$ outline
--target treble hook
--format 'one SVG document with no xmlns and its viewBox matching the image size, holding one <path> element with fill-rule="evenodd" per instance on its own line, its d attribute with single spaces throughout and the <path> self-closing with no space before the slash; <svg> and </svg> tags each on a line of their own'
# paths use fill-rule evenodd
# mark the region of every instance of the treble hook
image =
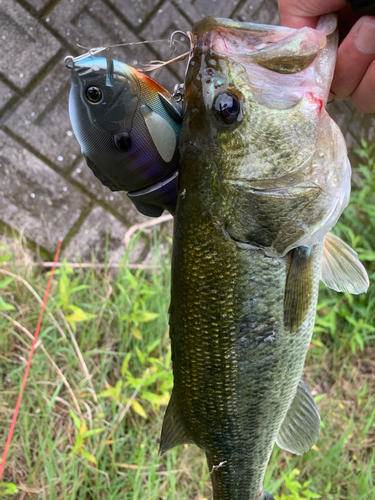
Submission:
<svg viewBox="0 0 375 500">
<path fill-rule="evenodd" d="M 169 46 L 173 53 L 176 49 L 176 44 L 175 46 L 174 36 L 177 34 L 179 34 L 185 37 L 189 42 L 191 48 L 191 38 L 188 31 L 188 33 L 187 33 L 180 30 L 175 30 L 171 35 L 169 41 Z"/>
</svg>

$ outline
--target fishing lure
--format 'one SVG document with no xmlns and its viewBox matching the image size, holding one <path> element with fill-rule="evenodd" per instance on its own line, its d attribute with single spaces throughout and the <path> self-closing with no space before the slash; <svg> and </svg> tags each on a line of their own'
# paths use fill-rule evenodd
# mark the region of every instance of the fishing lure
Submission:
<svg viewBox="0 0 375 500">
<path fill-rule="evenodd" d="M 164 210 L 174 213 L 177 196 L 177 184 L 179 160 L 178 144 L 182 120 L 182 109 L 167 90 L 149 76 L 126 64 L 116 60 L 94 56 L 100 49 L 75 58 L 69 55 L 65 60 L 66 64 L 71 71 L 71 89 L 69 101 L 69 112 L 74 133 L 81 146 L 83 156 L 96 177 L 112 191 L 125 190 L 137 209 L 144 215 L 155 217 L 161 215 Z"/>
</svg>

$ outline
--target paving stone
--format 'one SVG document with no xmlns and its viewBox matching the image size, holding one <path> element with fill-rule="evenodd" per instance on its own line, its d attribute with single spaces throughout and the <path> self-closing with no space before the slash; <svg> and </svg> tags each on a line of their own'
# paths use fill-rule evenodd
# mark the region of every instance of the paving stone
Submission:
<svg viewBox="0 0 375 500">
<path fill-rule="evenodd" d="M 62 255 L 69 260 L 86 262 L 90 262 L 94 256 L 100 262 L 104 261 L 106 240 L 108 237 L 108 262 L 119 262 L 125 255 L 124 238 L 126 232 L 128 228 L 111 214 L 107 212 L 100 206 L 95 206 L 81 226 L 79 231 L 72 239 Z M 146 242 L 141 238 L 139 238 L 129 257 L 129 262 L 133 263 L 140 262 L 145 258 L 147 253 Z"/>
<path fill-rule="evenodd" d="M 70 122 L 68 108 L 68 102 L 70 87 L 70 72 L 61 60 L 34 90 L 30 95 L 6 121 L 6 126 L 35 149 L 54 163 L 58 169 L 64 172 L 71 167 L 72 163 L 80 152 L 80 147 L 73 134 Z"/>
<path fill-rule="evenodd" d="M 277 4 L 276 0 L 248 0 L 239 10 L 235 12 L 234 19 L 244 22 L 253 22 L 261 24 L 268 24 L 279 25 L 279 18 L 278 13 Z"/>
<path fill-rule="evenodd" d="M 225 17 L 229 18 L 236 7 L 238 3 L 238 0 L 193 0 L 192 4 L 201 17 L 211 16 L 218 17 Z M 181 0 L 182 5 L 185 0 Z"/>
<path fill-rule="evenodd" d="M 100 201 L 110 208 L 111 210 L 116 212 L 130 225 L 145 222 L 149 220 L 149 218 L 139 213 L 128 197 L 125 192 L 113 192 L 102 184 L 93 174 L 92 172 L 86 164 L 85 160 L 83 159 L 71 174 L 71 178 L 77 182 L 96 200 Z"/>
<path fill-rule="evenodd" d="M 7 0 L 1 4 L 0 17 L 0 29 L 1 33 L 0 46 L 2 57 L 1 72 L 15 85 L 21 89 L 25 88 L 40 71 L 47 62 L 56 54 L 61 47 L 60 42 L 21 6 L 13 0 Z"/>
<path fill-rule="evenodd" d="M 27 238 L 53 253 L 60 237 L 65 237 L 90 201 L 86 196 L 33 155 L 27 150 L 23 148 L 2 131 L 0 131 L 0 220 L 24 233 Z"/>
<path fill-rule="evenodd" d="M 49 23 L 72 46 L 74 56 L 75 55 L 84 53 L 84 49 L 77 48 L 78 43 L 86 47 L 95 47 L 128 42 L 138 42 L 139 40 L 115 14 L 111 10 L 109 7 L 99 0 L 61 0 L 48 15 Z M 104 56 L 114 58 L 133 66 L 148 62 L 156 57 L 146 45 L 131 45 L 133 46 L 118 47 L 106 52 Z"/>
<path fill-rule="evenodd" d="M 350 108 L 345 101 L 338 101 L 327 105 L 327 110 L 332 119 L 337 123 L 344 135 L 348 128 L 353 115 L 355 112 L 355 110 Z"/>
<path fill-rule="evenodd" d="M 134 42 L 140 42 L 139 38 L 131 32 L 123 22 L 102 2 L 98 0 L 91 1 L 87 0 L 61 0 L 47 17 L 48 21 L 71 45 L 73 55 L 83 54 L 84 50 L 77 47 L 77 43 L 87 47 L 95 47 L 112 44 Z M 150 46 L 158 52 L 162 44 L 156 43 L 151 45 L 146 44 L 116 47 L 105 52 L 105 56 L 119 60 L 137 68 L 150 61 L 162 57 L 150 51 Z M 157 71 L 150 74 L 155 78 L 171 92 L 177 80 L 166 67 L 159 76 Z"/>
<path fill-rule="evenodd" d="M 172 33 L 176 30 L 187 31 L 191 29 L 191 25 L 178 11 L 171 2 L 166 2 L 158 11 L 146 28 L 141 32 L 141 36 L 146 39 L 169 39 Z M 181 62 L 173 65 L 173 68 L 179 76 L 181 82 L 183 81 L 186 67 L 186 61 Z M 169 58 L 171 54 L 171 52 L 167 44 L 161 44 L 157 47 L 164 61 Z M 176 53 L 181 54 L 189 49 L 189 45 L 187 41 L 186 44 L 183 48 L 178 47 Z"/>
<path fill-rule="evenodd" d="M 123 0 L 109 0 L 121 13 L 131 24 L 137 27 L 147 22 L 150 16 L 150 13 L 160 4 L 160 0 L 126 0 L 126 2 Z"/>
<path fill-rule="evenodd" d="M 67 235 L 91 200 L 99 200 L 68 245 L 64 255 L 75 260 L 80 252 L 82 260 L 90 261 L 95 252 L 102 261 L 104 254 L 105 232 L 109 230 L 111 260 L 119 261 L 124 253 L 123 237 L 128 227 L 136 223 L 150 220 L 137 212 L 125 193 L 112 193 L 95 178 L 82 159 L 72 172 L 73 166 L 81 156 L 78 143 L 72 134 L 67 107 L 71 76 L 61 60 L 7 118 L 5 125 L 37 154 L 47 157 L 61 172 L 61 176 L 5 134 L 0 132 L 0 198 L 0 220 L 20 230 L 24 227 L 26 236 L 53 254 L 56 248 L 58 237 Z M 237 20 L 273 24 L 278 24 L 277 0 L 59 0 L 22 0 L 39 11 L 50 3 L 55 7 L 43 18 L 67 43 L 73 56 L 86 51 L 77 47 L 77 43 L 91 47 L 106 44 L 168 38 L 174 30 L 190 31 L 193 23 L 206 16 L 233 17 Z M 10 82 L 22 91 L 40 72 L 62 47 L 49 31 L 14 0 L 5 0 L 1 7 L 0 20 L 3 61 L 2 70 Z M 329 111 L 344 132 L 354 171 L 360 159 L 352 150 L 359 148 L 362 136 L 370 142 L 375 141 L 375 118 L 355 111 L 349 102 L 331 104 Z M 167 44 L 154 43 L 150 45 L 137 45 L 112 49 L 104 54 L 137 67 L 153 59 L 168 58 L 170 54 Z M 151 74 L 171 91 L 175 83 L 182 81 L 186 66 L 187 61 Z M 141 239 L 132 260 L 152 261 L 154 256 L 147 249 L 146 239 Z M 4 108 L 13 94 L 5 82 L 0 82 L 0 109 Z M 171 234 L 172 223 L 156 226 L 159 234 Z M 178 48 L 176 53 L 181 53 L 189 48 L 187 44 Z M 170 252 L 170 247 L 165 245 L 163 251 Z"/>
<path fill-rule="evenodd" d="M 355 152 L 356 149 L 360 149 L 361 145 L 351 133 L 350 131 L 347 131 L 344 135 L 348 152 L 349 161 L 350 161 L 353 170 L 357 168 L 359 164 L 360 159 L 359 155 Z"/>
<path fill-rule="evenodd" d="M 13 97 L 14 93 L 4 82 L 0 82 L 0 109 L 2 109 L 12 97 Z"/>
<path fill-rule="evenodd" d="M 203 9 L 198 10 L 196 7 L 196 1 L 190 2 L 183 0 L 171 0 L 171 3 L 178 9 L 179 9 L 191 24 L 191 27 L 197 21 L 207 16 Z M 212 0 L 207 0 L 207 4 L 211 4 Z M 217 8 L 214 12 L 218 12 Z M 223 13 L 220 17 L 224 17 Z"/>
<path fill-rule="evenodd" d="M 370 144 L 375 142 L 375 114 L 366 114 L 358 111 L 353 119 L 350 124 L 349 130 L 360 144 L 362 138 L 369 142 Z"/>
<path fill-rule="evenodd" d="M 33 7 L 34 9 L 38 11 L 45 7 L 50 1 L 51 0 L 27 0 L 27 3 Z"/>
</svg>

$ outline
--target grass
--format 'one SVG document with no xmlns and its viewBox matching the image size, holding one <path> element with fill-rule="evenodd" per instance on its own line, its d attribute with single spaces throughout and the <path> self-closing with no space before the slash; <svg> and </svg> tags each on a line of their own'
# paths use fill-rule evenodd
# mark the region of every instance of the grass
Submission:
<svg viewBox="0 0 375 500">
<path fill-rule="evenodd" d="M 162 420 L 172 387 L 167 317 L 170 280 L 169 239 L 157 237 L 155 231 L 152 243 L 156 266 L 150 270 L 130 270 L 125 259 L 119 269 L 72 269 L 66 264 L 59 269 L 54 280 L 40 336 L 41 342 L 35 352 L 0 492 L 0 497 L 17 499 L 142 500 L 202 500 L 211 498 L 209 475 L 202 451 L 191 445 L 177 447 L 160 458 L 157 453 Z M 374 149 L 363 143 L 362 160 L 353 177 L 352 201 L 334 230 L 358 252 L 369 273 L 371 284 L 368 293 L 357 296 L 336 293 L 321 287 L 313 344 L 308 354 L 304 377 L 317 401 L 322 419 L 321 437 L 316 446 L 301 458 L 275 448 L 267 472 L 265 487 L 278 500 L 297 500 L 319 498 L 330 500 L 361 500 L 375 498 L 374 472 L 375 456 L 375 334 L 374 329 L 375 275 L 375 174 Z M 4 445 L 18 394 L 40 308 L 38 296 L 42 298 L 49 274 L 33 264 L 33 256 L 18 243 L 4 237 L 0 253 L 0 451 Z"/>
</svg>

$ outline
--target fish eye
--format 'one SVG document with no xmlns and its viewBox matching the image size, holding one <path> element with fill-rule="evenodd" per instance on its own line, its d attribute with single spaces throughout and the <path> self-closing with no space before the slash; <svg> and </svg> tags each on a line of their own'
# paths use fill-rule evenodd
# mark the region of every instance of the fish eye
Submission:
<svg viewBox="0 0 375 500">
<path fill-rule="evenodd" d="M 238 118 L 240 114 L 241 110 L 240 100 L 234 93 L 230 92 L 224 92 L 216 97 L 214 104 L 214 108 L 216 112 L 225 123 L 231 124 L 235 122 Z"/>
<path fill-rule="evenodd" d="M 101 100 L 103 95 L 101 90 L 97 87 L 95 86 L 91 86 L 87 88 L 86 92 L 86 96 L 89 101 L 93 103 L 99 103 Z"/>
<path fill-rule="evenodd" d="M 129 150 L 131 146 L 132 142 L 130 137 L 128 133 L 120 133 L 122 134 L 117 134 L 114 138 L 115 144 L 118 150 L 122 152 L 125 152 Z"/>
</svg>

